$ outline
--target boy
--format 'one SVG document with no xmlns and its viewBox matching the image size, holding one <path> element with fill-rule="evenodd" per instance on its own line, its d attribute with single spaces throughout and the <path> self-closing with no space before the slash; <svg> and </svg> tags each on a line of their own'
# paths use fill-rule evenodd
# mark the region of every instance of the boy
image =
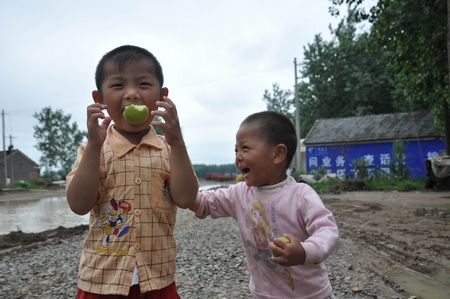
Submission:
<svg viewBox="0 0 450 299">
<path fill-rule="evenodd" d="M 176 249 L 173 233 L 176 217 L 176 206 L 187 209 L 198 190 L 198 182 L 189 159 L 182 135 L 175 105 L 168 97 L 168 89 L 163 86 L 163 71 L 156 58 L 147 50 L 133 46 L 123 46 L 106 53 L 98 64 L 95 77 L 97 89 L 92 92 L 94 103 L 87 107 L 88 141 L 79 147 L 77 158 L 72 171 L 67 177 L 67 198 L 72 211 L 80 215 L 90 212 L 89 231 L 84 243 L 79 268 L 77 298 L 125 298 L 118 295 L 138 298 L 179 298 L 174 281 Z M 142 123 L 128 123 L 122 111 L 131 104 L 147 106 L 151 117 L 144 118 Z M 160 127 L 164 131 L 165 137 L 157 135 L 152 125 Z M 152 121 L 156 115 L 163 117 L 164 122 Z M 104 115 L 105 108 L 110 116 Z"/>
<path fill-rule="evenodd" d="M 190 207 L 200 219 L 209 215 L 213 218 L 234 217 L 238 222 L 250 272 L 250 289 L 255 298 L 312 298 L 317 299 L 334 298 L 326 269 L 322 263 L 336 247 L 338 239 L 338 230 L 332 213 L 326 209 L 317 193 L 306 184 L 297 183 L 291 176 L 287 176 L 286 171 L 290 164 L 296 150 L 297 140 L 295 129 L 291 121 L 285 115 L 272 111 L 266 111 L 250 115 L 241 124 L 236 136 L 236 154 L 235 163 L 245 180 L 230 187 L 198 193 L 195 203 Z M 282 236 L 286 238 L 277 239 Z"/>
</svg>

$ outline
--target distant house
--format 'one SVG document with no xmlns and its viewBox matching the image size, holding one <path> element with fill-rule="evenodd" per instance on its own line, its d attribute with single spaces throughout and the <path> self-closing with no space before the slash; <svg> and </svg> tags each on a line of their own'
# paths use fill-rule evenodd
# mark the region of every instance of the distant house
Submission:
<svg viewBox="0 0 450 299">
<path fill-rule="evenodd" d="M 5 151 L 0 151 L 0 186 L 5 185 L 5 162 L 6 164 L 6 177 L 10 179 L 13 183 L 22 180 L 30 183 L 36 178 L 40 177 L 40 169 L 39 165 L 32 160 L 27 156 L 19 150 L 15 149 L 6 152 L 6 162 L 4 158 Z"/>
<path fill-rule="evenodd" d="M 368 164 L 375 165 L 389 173 L 388 165 L 392 158 L 393 141 L 402 140 L 406 147 L 406 155 L 405 166 L 411 168 L 411 175 L 421 179 L 426 176 L 425 161 L 428 157 L 438 156 L 441 151 L 445 150 L 445 143 L 440 137 L 440 133 L 433 123 L 434 118 L 431 112 L 421 111 L 422 112 L 401 113 L 332 119 L 320 119 L 315 122 L 304 141 L 306 148 L 306 166 L 308 172 L 323 167 L 329 172 L 335 173 L 340 176 L 352 177 L 355 171 L 352 161 L 363 157 Z"/>
</svg>

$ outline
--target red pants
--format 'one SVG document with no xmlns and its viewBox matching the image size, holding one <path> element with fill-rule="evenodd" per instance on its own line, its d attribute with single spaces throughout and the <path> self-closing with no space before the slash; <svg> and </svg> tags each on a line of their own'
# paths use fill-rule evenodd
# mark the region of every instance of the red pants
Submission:
<svg viewBox="0 0 450 299">
<path fill-rule="evenodd" d="M 127 298 L 132 299 L 181 299 L 177 291 L 175 281 L 173 283 L 166 287 L 162 289 L 150 291 L 145 293 L 141 293 L 139 285 L 133 285 L 130 289 L 128 296 L 118 295 L 104 295 L 89 293 L 78 289 L 76 299 L 123 299 Z"/>
</svg>

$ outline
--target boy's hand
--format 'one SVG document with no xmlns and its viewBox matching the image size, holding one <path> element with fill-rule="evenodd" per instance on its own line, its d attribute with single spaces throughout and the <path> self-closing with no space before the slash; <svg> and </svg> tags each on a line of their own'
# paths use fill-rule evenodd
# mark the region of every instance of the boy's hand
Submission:
<svg viewBox="0 0 450 299">
<path fill-rule="evenodd" d="M 175 104 L 171 101 L 168 97 L 164 96 L 162 101 L 157 101 L 156 104 L 159 107 L 164 108 L 164 110 L 157 110 L 151 111 L 151 114 L 155 116 L 159 116 L 163 118 L 164 122 L 160 121 L 153 121 L 152 125 L 156 126 L 162 129 L 164 133 L 165 138 L 169 145 L 174 146 L 177 142 L 182 141 L 182 137 L 180 125 Z"/>
<path fill-rule="evenodd" d="M 111 118 L 105 115 L 103 111 L 108 107 L 106 105 L 97 103 L 95 103 L 88 106 L 87 111 L 87 120 L 88 136 L 88 140 L 91 145 L 101 147 L 106 138 L 106 134 L 108 126 L 111 122 Z M 103 119 L 102 123 L 99 126 L 99 119 Z"/>
<path fill-rule="evenodd" d="M 179 207 L 185 209 L 193 206 L 199 189 L 198 181 L 190 161 L 182 135 L 176 108 L 173 102 L 168 97 L 164 96 L 161 101 L 157 101 L 156 104 L 159 107 L 164 109 L 151 111 L 152 116 L 159 116 L 163 118 L 164 122 L 158 121 L 153 121 L 152 125 L 157 126 L 162 129 L 165 135 L 166 142 L 171 146 L 171 153 L 170 188 L 173 202 Z"/>
<path fill-rule="evenodd" d="M 278 254 L 278 257 L 271 256 L 271 261 L 272 261 L 286 267 L 291 266 L 304 264 L 306 256 L 305 255 L 305 251 L 299 240 L 295 236 L 291 234 L 285 234 L 284 236 L 290 240 L 290 244 L 276 238 L 269 244 L 270 249 Z"/>
</svg>

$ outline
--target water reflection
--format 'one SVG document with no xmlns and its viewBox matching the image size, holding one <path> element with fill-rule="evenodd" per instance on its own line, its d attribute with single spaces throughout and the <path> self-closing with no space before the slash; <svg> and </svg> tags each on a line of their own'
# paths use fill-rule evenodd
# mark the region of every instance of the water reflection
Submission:
<svg viewBox="0 0 450 299">
<path fill-rule="evenodd" d="M 11 201 L 4 201 L 0 202 L 0 209 L 2 212 L 0 230 L 0 235 L 7 234 L 11 232 L 20 230 L 26 233 L 35 233 L 56 228 L 60 226 L 67 227 L 74 227 L 83 224 L 88 224 L 89 219 L 89 215 L 80 216 L 73 213 L 70 209 L 67 202 L 66 197 L 54 197 L 42 199 Z"/>
<path fill-rule="evenodd" d="M 0 236 L 11 232 L 20 230 L 26 233 L 35 233 L 57 228 L 60 226 L 68 228 L 77 226 L 83 224 L 88 224 L 89 220 L 89 214 L 82 216 L 77 215 L 70 210 L 65 196 L 63 197 L 56 197 L 40 199 L 4 201 L 0 201 L 1 220 L 0 231 Z M 201 190 L 222 186 L 222 184 L 208 184 L 200 187 Z"/>
<path fill-rule="evenodd" d="M 438 273 L 433 274 L 429 277 L 412 271 L 405 270 L 403 271 L 398 271 L 388 274 L 389 279 L 393 281 L 397 284 L 401 286 L 409 293 L 413 295 L 419 296 L 424 299 L 446 299 L 450 298 L 450 273 L 444 272 L 442 271 Z"/>
</svg>

